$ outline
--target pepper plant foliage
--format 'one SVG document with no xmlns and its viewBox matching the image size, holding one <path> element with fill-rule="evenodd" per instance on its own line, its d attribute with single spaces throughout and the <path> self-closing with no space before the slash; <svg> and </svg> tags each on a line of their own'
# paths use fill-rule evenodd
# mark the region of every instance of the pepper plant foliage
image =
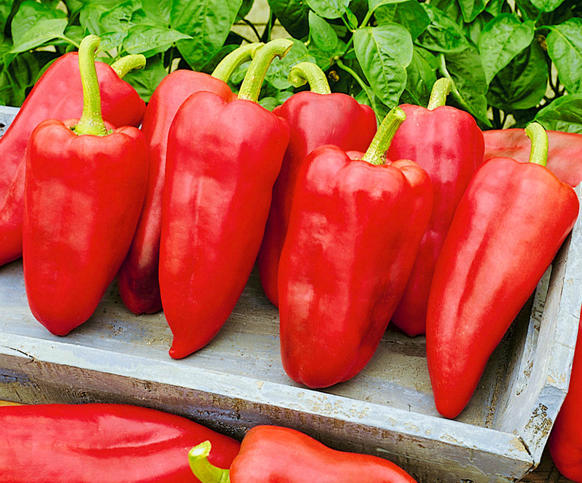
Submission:
<svg viewBox="0 0 582 483">
<path fill-rule="evenodd" d="M 244 41 L 269 41 L 277 20 L 296 41 L 289 55 L 274 64 L 267 76 L 261 102 L 269 109 L 281 103 L 294 92 L 286 77 L 289 68 L 299 61 L 312 60 L 326 71 L 333 91 L 345 92 L 372 106 L 380 117 L 397 103 L 427 104 L 432 85 L 437 77 L 449 77 L 454 83 L 449 102 L 470 112 L 483 128 L 519 126 L 536 119 L 549 129 L 582 132 L 582 1 L 572 0 L 267 0 L 270 13 L 266 26 L 254 25 L 246 18 L 255 0 L 0 0 L 0 23 L 3 33 L 1 45 L 0 104 L 18 105 L 47 65 L 58 56 L 77 47 L 84 35 L 91 33 L 101 36 L 102 61 L 112 62 L 121 55 L 142 53 L 149 59 L 145 70 L 129 74 L 126 78 L 146 100 L 166 74 L 177 67 L 210 72 L 223 56 Z M 235 88 L 245 74 L 243 65 L 230 80 Z M 239 25 L 248 25 L 246 34 Z"/>
</svg>

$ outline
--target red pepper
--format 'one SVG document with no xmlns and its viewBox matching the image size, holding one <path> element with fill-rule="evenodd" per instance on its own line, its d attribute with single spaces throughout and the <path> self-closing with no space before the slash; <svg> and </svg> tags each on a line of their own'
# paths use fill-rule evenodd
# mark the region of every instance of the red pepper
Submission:
<svg viewBox="0 0 582 483">
<path fill-rule="evenodd" d="M 551 433 L 549 441 L 549 448 L 554 462 L 561 474 L 575 481 L 582 481 L 582 420 L 580 416 L 580 411 L 582 407 L 582 312 L 581 315 L 568 393 L 559 413 Z"/>
<path fill-rule="evenodd" d="M 551 171 L 563 182 L 575 187 L 582 181 L 582 134 L 568 133 L 557 131 L 547 131 L 549 144 L 547 168 Z M 489 130 L 484 132 L 485 147 L 484 162 L 497 157 L 509 157 L 523 163 L 527 163 L 530 150 L 530 143 L 524 129 Z"/>
<path fill-rule="evenodd" d="M 528 298 L 574 224 L 578 211 L 578 200 L 572 188 L 559 180 L 544 166 L 547 155 L 547 137 L 542 127 L 534 123 L 525 130 L 532 139 L 531 163 L 523 164 L 509 158 L 498 158 L 485 163 L 476 173 L 458 206 L 435 269 L 428 306 L 427 329 L 427 361 L 437 409 L 444 417 L 454 418 L 463 410 L 474 392 L 489 357 Z"/>
<path fill-rule="evenodd" d="M 290 81 L 297 87 L 309 82 L 311 92 L 301 92 L 292 96 L 281 106 L 276 108 L 273 112 L 288 121 L 290 128 L 290 139 L 279 176 L 273 190 L 273 198 L 262 244 L 257 261 L 261 281 L 266 295 L 274 305 L 278 305 L 277 275 L 280 256 L 287 230 L 292 201 L 294 197 L 294 188 L 301 163 L 312 150 L 325 144 L 333 144 L 342 149 L 362 151 L 367 148 L 376 130 L 376 120 L 374 112 L 370 107 L 360 104 L 350 96 L 339 93 L 331 94 L 324 74 L 315 64 L 306 62 L 295 65 L 289 75 Z"/>
<path fill-rule="evenodd" d="M 169 133 L 166 176 L 163 198 L 162 228 L 160 258 L 160 286 L 164 312 L 174 336 L 170 354 L 174 358 L 182 358 L 203 347 L 215 336 L 233 309 L 251 272 L 262 238 L 270 206 L 272 191 L 288 141 L 288 129 L 284 121 L 256 103 L 267 68 L 275 55 L 283 56 L 293 44 L 289 39 L 277 39 L 258 50 L 244 80 L 237 100 L 228 101 L 211 92 L 194 93 L 179 108 Z"/>
<path fill-rule="evenodd" d="M 404 112 L 396 107 L 384 120 L 366 153 L 346 152 L 334 146 L 325 146 L 315 149 L 306 159 L 298 176 L 288 229 L 279 265 L 280 326 L 281 351 L 284 369 L 292 379 L 310 387 L 325 387 L 350 379 L 365 366 L 375 351 L 404 289 L 432 209 L 432 191 L 428 174 L 412 161 L 387 161 L 384 155 L 396 130 L 405 118 Z"/>
<path fill-rule="evenodd" d="M 99 87 L 95 70 L 94 55 L 99 43 L 99 37 L 89 36 L 82 41 L 79 59 L 84 90 L 83 115 L 77 124 L 73 121 L 65 123 L 55 120 L 44 121 L 32 133 L 27 151 L 25 202 L 25 215 L 23 237 L 24 276 L 29 304 L 33 315 L 55 335 L 64 335 L 88 319 L 94 311 L 105 290 L 116 274 L 130 245 L 143 203 L 147 180 L 147 150 L 142 133 L 134 127 L 122 127 L 112 132 L 108 131 L 101 117 Z"/>
<path fill-rule="evenodd" d="M 179 107 L 191 94 L 201 91 L 213 92 L 229 102 L 236 97 L 226 83 L 231 74 L 238 65 L 250 58 L 261 44 L 248 44 L 229 54 L 217 67 L 211 76 L 207 74 L 185 70 L 174 71 L 161 82 L 152 95 L 145 114 L 142 129 L 149 147 L 150 163 L 148 187 L 144 206 L 132 245 L 119 273 L 119 291 L 124 304 L 135 314 L 158 312 L 162 308 L 158 278 L 159 255 L 162 211 L 162 197 L 165 173 L 168 133 L 172 122 Z"/>
<path fill-rule="evenodd" d="M 53 483 L 57 481 L 111 483 L 180 482 L 197 482 L 188 466 L 188 451 L 194 446 L 209 439 L 216 449 L 211 456 L 212 462 L 222 468 L 228 468 L 239 450 L 239 442 L 187 419 L 151 409 L 121 404 L 49 404 L 41 405 L 0 407 L 0 456 L 1 480 L 13 483 Z"/>
<path fill-rule="evenodd" d="M 24 209 L 25 150 L 32 132 L 40 122 L 49 119 L 69 120 L 80 117 L 82 108 L 82 88 L 79 73 L 79 62 L 77 52 L 64 55 L 52 64 L 38 81 L 26 99 L 12 123 L 0 141 L 0 266 L 22 256 L 22 229 Z M 145 103 L 128 83 L 121 79 L 128 71 L 145 66 L 145 58 L 141 55 L 132 55 L 121 59 L 111 67 L 101 62 L 96 63 L 100 85 L 103 90 L 102 108 L 105 120 L 115 126 L 139 125 L 145 109 Z"/>
<path fill-rule="evenodd" d="M 449 79 L 441 78 L 434 85 L 428 109 L 420 106 L 408 105 L 400 106 L 406 114 L 406 120 L 396 133 L 387 156 L 392 159 L 409 159 L 419 164 L 430 176 L 434 191 L 434 200 L 431 219 L 421 242 L 416 260 L 403 295 L 392 318 L 392 322 L 409 336 L 424 334 L 426 330 L 426 314 L 431 282 L 437 259 L 456 208 L 475 171 L 481 163 L 484 149 L 483 136 L 473 117 L 466 112 L 444 105 L 451 83 Z"/>
<path fill-rule="evenodd" d="M 301 432 L 288 428 L 264 425 L 251 428 L 246 434 L 238 454 L 232 463 L 230 470 L 217 468 L 210 464 L 207 458 L 213 454 L 211 442 L 207 441 L 192 449 L 189 454 L 190 464 L 192 470 L 202 483 L 256 483 L 271 482 L 300 483 L 351 483 L 360 482 L 389 483 L 415 483 L 414 479 L 398 466 L 384 459 L 375 456 L 334 450 Z"/>
</svg>

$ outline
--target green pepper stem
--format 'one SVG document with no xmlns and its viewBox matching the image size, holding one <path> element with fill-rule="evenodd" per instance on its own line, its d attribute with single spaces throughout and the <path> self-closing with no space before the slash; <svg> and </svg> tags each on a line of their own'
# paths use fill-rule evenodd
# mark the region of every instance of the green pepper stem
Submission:
<svg viewBox="0 0 582 483">
<path fill-rule="evenodd" d="M 81 135 L 93 135 L 102 136 L 107 134 L 107 130 L 102 117 L 100 92 L 95 65 L 95 54 L 100 43 L 100 38 L 94 35 L 89 35 L 82 40 L 79 50 L 79 64 L 83 93 L 83 109 L 81 118 L 74 128 L 75 133 Z"/>
<path fill-rule="evenodd" d="M 111 68 L 115 71 L 119 78 L 123 78 L 125 75 L 134 70 L 139 70 L 144 68 L 146 64 L 146 59 L 144 55 L 140 54 L 134 54 L 122 57 L 112 64 L 111 63 Z"/>
<path fill-rule="evenodd" d="M 247 60 L 254 58 L 258 49 L 265 44 L 258 42 L 241 46 L 236 49 L 223 58 L 213 71 L 212 76 L 222 81 L 227 82 L 236 68 Z"/>
<path fill-rule="evenodd" d="M 444 77 L 438 79 L 434 84 L 431 93 L 429 102 L 427 108 L 429 110 L 433 110 L 446 104 L 446 99 L 452 88 L 452 83 L 450 79 Z"/>
<path fill-rule="evenodd" d="M 398 107 L 394 107 L 386 116 L 382 122 L 368 149 L 362 159 L 374 165 L 382 165 L 385 161 L 385 155 L 389 148 L 393 138 L 400 125 L 405 121 L 406 116 L 403 110 Z"/>
<path fill-rule="evenodd" d="M 259 98 L 261 88 L 268 69 L 275 57 L 283 58 L 286 55 L 293 45 L 292 41 L 288 39 L 277 39 L 269 42 L 257 51 L 256 55 L 250 65 L 239 92 L 238 98 L 257 102 Z"/>
<path fill-rule="evenodd" d="M 208 460 L 211 448 L 211 442 L 207 440 L 192 448 L 188 454 L 188 458 L 190 467 L 195 476 L 203 483 L 230 483 L 229 470 L 219 468 L 211 464 Z"/>
<path fill-rule="evenodd" d="M 320 94 L 330 94 L 331 92 L 325 73 L 315 64 L 311 62 L 301 62 L 292 67 L 288 77 L 289 82 L 295 87 L 300 87 L 308 83 L 311 91 Z"/>
<path fill-rule="evenodd" d="M 549 145 L 547 132 L 545 130 L 538 122 L 534 122 L 527 125 L 525 132 L 531 141 L 531 148 L 529 160 L 530 163 L 538 164 L 545 167 L 547 163 Z"/>
</svg>

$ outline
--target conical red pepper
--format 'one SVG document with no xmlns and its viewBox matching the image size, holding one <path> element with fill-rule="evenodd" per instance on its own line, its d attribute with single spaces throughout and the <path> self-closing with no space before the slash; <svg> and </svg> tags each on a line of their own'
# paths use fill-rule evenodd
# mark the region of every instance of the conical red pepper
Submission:
<svg viewBox="0 0 582 483">
<path fill-rule="evenodd" d="M 68 53 L 54 62 L 37 82 L 6 132 L 0 140 L 0 266 L 22 256 L 22 228 L 24 212 L 25 150 L 31 134 L 39 123 L 48 119 L 66 120 L 80 118 L 83 102 L 83 95 L 79 69 L 79 61 L 77 53 Z M 116 127 L 129 125 L 139 127 L 145 108 L 145 103 L 128 83 L 121 79 L 128 71 L 145 65 L 144 55 L 133 55 L 122 58 L 111 67 L 101 62 L 96 63 L 100 87 L 103 91 L 102 108 L 104 120 Z"/>
<path fill-rule="evenodd" d="M 395 131 L 405 118 L 403 111 L 396 107 L 384 120 L 366 153 L 346 152 L 334 146 L 325 146 L 315 149 L 306 159 L 297 180 L 287 235 L 279 263 L 280 331 L 282 361 L 285 371 L 294 380 L 310 387 L 325 387 L 350 379 L 364 367 L 373 355 L 404 289 L 432 209 L 432 190 L 428 174 L 412 161 L 387 161 L 385 155 Z"/>
<path fill-rule="evenodd" d="M 160 256 L 160 287 L 164 312 L 174 336 L 170 354 L 174 358 L 182 358 L 203 347 L 216 335 L 232 311 L 248 279 L 260 246 L 269 210 L 273 188 L 288 141 L 288 129 L 285 121 L 256 103 L 266 71 L 275 55 L 282 56 L 290 49 L 292 41 L 278 38 L 257 51 L 241 87 L 238 99 L 229 101 L 211 92 L 196 92 L 184 102 L 176 114 L 169 133 L 166 175 L 163 198 L 162 230 Z"/>
<path fill-rule="evenodd" d="M 208 458 L 212 456 L 212 445 L 208 440 L 189 451 L 190 468 L 202 483 L 259 483 L 274 482 L 297 483 L 353 483 L 360 482 L 389 483 L 415 483 L 414 479 L 397 465 L 376 456 L 333 450 L 305 434 L 293 429 L 275 426 L 262 425 L 251 428 L 245 435 L 239 453 L 232 463 L 230 470 L 218 468 L 209 463 Z"/>
<path fill-rule="evenodd" d="M 572 188 L 555 177 L 545 166 L 547 155 L 547 137 L 542 127 L 535 123 L 529 125 L 526 131 L 532 140 L 530 163 L 524 164 L 508 158 L 496 158 L 484 164 L 476 173 L 457 208 L 435 269 L 428 306 L 427 329 L 427 361 L 437 409 L 445 417 L 454 418 L 461 412 L 471 398 L 491 354 L 532 292 L 574 224 L 578 213 L 578 200 Z"/>
<path fill-rule="evenodd" d="M 290 139 L 279 176 L 273 190 L 273 198 L 263 240 L 257 261 L 261 282 L 266 295 L 274 305 L 278 305 L 277 280 L 279 260 L 287 230 L 292 201 L 294 197 L 294 188 L 301 163 L 310 152 L 317 147 L 327 144 L 333 144 L 344 150 L 364 151 L 372 139 L 376 130 L 376 120 L 374 112 L 370 107 L 360 104 L 352 97 L 341 93 L 331 94 L 324 73 L 315 64 L 306 62 L 298 64 L 292 68 L 288 79 L 297 87 L 308 81 L 311 90 L 298 93 L 290 97 L 283 105 L 276 108 L 273 112 L 288 121 L 290 129 Z"/>
<path fill-rule="evenodd" d="M 392 322 L 409 336 L 424 334 L 426 329 L 426 311 L 434 268 L 456 208 L 475 171 L 481 163 L 484 149 L 483 136 L 473 117 L 464 111 L 444 105 L 451 83 L 450 79 L 442 78 L 435 83 L 428 108 L 411 105 L 400 106 L 408 117 L 396 134 L 387 155 L 393 159 L 409 159 L 419 164 L 430 176 L 434 191 L 434 201 L 431 219 L 421 242 L 417 257 L 404 293 L 392 318 Z"/>
<path fill-rule="evenodd" d="M 547 131 L 549 144 L 547 168 L 551 171 L 562 181 L 574 187 L 582 182 L 582 134 L 556 131 Z M 484 162 L 497 157 L 509 157 L 523 163 L 527 163 L 530 151 L 530 141 L 523 129 L 516 129 L 490 130 L 483 133 L 485 144 Z"/>
<path fill-rule="evenodd" d="M 210 439 L 215 450 L 210 457 L 213 463 L 221 468 L 228 468 L 240 449 L 237 441 L 187 419 L 151 409 L 121 404 L 48 404 L 42 405 L 0 407 L 0 480 L 13 483 L 91 482 L 108 483 L 133 482 L 178 483 L 199 481 L 193 475 L 188 464 L 188 451 L 195 445 Z"/>
<path fill-rule="evenodd" d="M 44 121 L 32 133 L 28 147 L 26 161 L 25 212 L 23 240 L 24 276 L 28 300 L 33 315 L 55 335 L 65 335 L 90 317 L 118 270 L 129 248 L 143 203 L 147 180 L 147 150 L 142 133 L 135 127 L 122 127 L 113 131 L 107 129 L 101 117 L 100 96 L 93 56 L 99 44 L 99 37 L 89 36 L 81 42 L 79 61 L 84 93 L 83 114 L 78 122 Z"/>
<path fill-rule="evenodd" d="M 124 304 L 135 314 L 158 312 L 162 308 L 158 276 L 159 257 L 162 211 L 162 197 L 165 174 L 168 133 L 172 122 L 179 107 L 193 93 L 201 91 L 213 92 L 229 102 L 236 97 L 226 82 L 236 67 L 250 58 L 262 43 L 244 45 L 230 54 L 217 66 L 212 75 L 186 70 L 178 70 L 165 77 L 153 93 L 145 113 L 142 129 L 149 147 L 150 165 L 148 187 L 144 206 L 132 245 L 119 273 L 119 291 Z"/>
</svg>

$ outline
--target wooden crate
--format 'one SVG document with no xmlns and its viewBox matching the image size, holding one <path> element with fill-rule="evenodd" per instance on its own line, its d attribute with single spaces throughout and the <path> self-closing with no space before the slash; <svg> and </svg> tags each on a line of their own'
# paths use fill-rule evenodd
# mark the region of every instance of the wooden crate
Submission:
<svg viewBox="0 0 582 483">
<path fill-rule="evenodd" d="M 255 424 L 280 424 L 301 430 L 336 448 L 371 453 L 395 461 L 422 481 L 510 481 L 522 477 L 539 463 L 549 432 L 567 390 L 582 296 L 582 224 L 580 220 L 530 300 L 492 357 L 470 404 L 457 420 L 441 419 L 434 406 L 426 362 L 424 337 L 410 338 L 389 329 L 372 361 L 355 379 L 326 390 L 309 390 L 294 383 L 285 374 L 280 363 L 277 310 L 264 297 L 255 272 L 222 332 L 207 347 L 184 360 L 174 361 L 167 354 L 172 336 L 162 314 L 137 317 L 126 310 L 112 285 L 91 320 L 64 338 L 51 335 L 33 319 L 27 304 L 20 261 L 0 268 L 0 399 L 24 402 L 125 402 L 160 409 L 187 417 L 239 438 Z M 7 124 L 13 111 L 0 112 L 0 122 Z"/>
</svg>

